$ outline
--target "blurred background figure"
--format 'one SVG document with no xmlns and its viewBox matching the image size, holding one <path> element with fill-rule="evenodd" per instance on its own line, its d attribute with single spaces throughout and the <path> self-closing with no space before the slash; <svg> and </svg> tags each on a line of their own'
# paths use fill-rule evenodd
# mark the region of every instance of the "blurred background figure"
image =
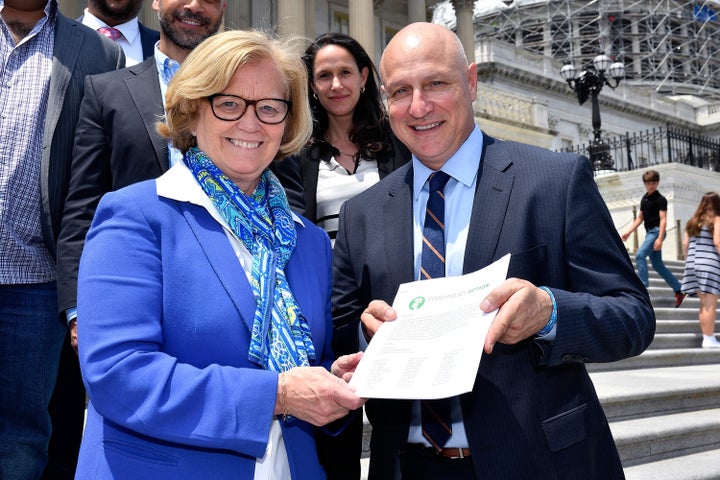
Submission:
<svg viewBox="0 0 720 480">
<path fill-rule="evenodd" d="M 86 78 L 77 127 L 68 190 L 58 243 L 57 273 L 59 305 L 69 324 L 69 339 L 63 347 L 57 386 L 51 404 L 51 415 L 55 432 L 51 438 L 49 467 L 56 459 L 74 473 L 82 436 L 86 398 L 77 357 L 76 306 L 77 270 L 84 240 L 100 197 L 105 193 L 139 181 L 158 177 L 169 168 L 173 150 L 177 159 L 182 155 L 155 131 L 155 123 L 164 115 L 163 96 L 173 72 L 195 46 L 220 29 L 225 7 L 224 1 L 202 0 L 157 0 L 153 2 L 162 27 L 162 34 L 150 31 L 138 23 L 136 16 L 142 2 L 137 0 L 90 0 L 83 21 L 94 28 L 104 23 L 117 26 L 123 33 L 119 45 L 129 47 L 128 39 L 138 45 L 142 42 L 141 62 L 131 67 Z"/>
<path fill-rule="evenodd" d="M 160 36 L 158 31 L 150 29 L 139 22 L 137 16 L 142 6 L 143 0 L 88 0 L 87 7 L 82 15 L 78 20 L 87 26 L 115 41 L 123 48 L 126 59 L 126 66 L 134 65 L 152 56 L 154 51 L 155 45 Z"/>
<path fill-rule="evenodd" d="M 57 378 L 62 346 L 68 332 L 65 320 L 58 315 L 56 275 L 56 245 L 66 193 L 74 135 L 85 76 L 121 68 L 126 60 L 120 47 L 60 13 L 56 0 L 0 0 L 0 78 L 3 90 L 0 96 L 0 478 L 30 480 L 39 478 L 48 463 L 48 443 L 51 433 L 50 400 Z M 58 465 L 57 479 L 73 473 L 62 471 L 65 465 Z"/>
<path fill-rule="evenodd" d="M 410 159 L 410 154 L 406 147 L 395 138 L 391 131 L 376 78 L 376 69 L 367 53 L 355 39 L 342 33 L 326 33 L 317 37 L 303 55 L 309 78 L 309 100 L 313 116 L 313 133 L 309 144 L 287 162 L 297 162 L 304 188 L 305 216 L 325 229 L 333 240 L 337 231 L 338 213 L 343 202 L 370 187 Z"/>
<path fill-rule="evenodd" d="M 717 303 L 720 290 L 720 198 L 716 192 L 708 192 L 703 196 L 697 209 L 686 225 L 683 241 L 683 251 L 686 261 L 682 285 L 683 292 L 689 295 L 697 294 L 700 300 L 699 321 L 703 335 L 702 348 L 720 348 L 720 344 L 714 334 Z"/>
<path fill-rule="evenodd" d="M 324 479 L 316 451 L 313 428 L 337 420 L 363 404 L 346 382 L 362 354 L 355 353 L 336 360 L 331 350 L 331 247 L 326 232 L 291 212 L 282 186 L 268 167 L 275 160 L 298 150 L 308 139 L 311 129 L 305 70 L 299 55 L 289 42 L 273 40 L 258 32 L 228 31 L 209 38 L 191 53 L 169 85 L 166 99 L 167 123 L 158 128 L 185 156 L 163 176 L 106 194 L 100 202 L 82 254 L 78 290 L 79 335 L 79 356 L 90 401 L 77 474 L 77 479 Z"/>
<path fill-rule="evenodd" d="M 649 285 L 649 277 L 647 259 L 649 257 L 652 265 L 655 270 L 673 290 L 675 299 L 675 308 L 679 307 L 683 302 L 685 295 L 681 290 L 681 284 L 665 265 L 662 258 L 662 245 L 666 236 L 667 216 L 667 199 L 658 190 L 660 176 L 658 171 L 648 170 L 641 176 L 646 192 L 641 199 L 640 206 L 640 211 L 632 224 L 621 236 L 622 240 L 626 241 L 630 234 L 638 228 L 640 224 L 644 224 L 646 231 L 645 239 L 637 251 L 635 257 L 638 275 L 647 289 Z"/>
</svg>

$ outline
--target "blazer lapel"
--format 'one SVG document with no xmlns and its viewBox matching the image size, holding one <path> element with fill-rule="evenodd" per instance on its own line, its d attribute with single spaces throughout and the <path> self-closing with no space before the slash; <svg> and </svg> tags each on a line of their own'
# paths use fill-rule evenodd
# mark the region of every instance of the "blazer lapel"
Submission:
<svg viewBox="0 0 720 480">
<path fill-rule="evenodd" d="M 77 25 L 73 25 L 61 15 L 57 14 L 55 38 L 46 117 L 44 133 L 44 145 L 50 145 L 64 104 L 65 95 L 81 49 L 81 37 L 77 29 Z M 44 149 L 45 155 L 49 155 L 50 148 Z"/>
<path fill-rule="evenodd" d="M 385 265 L 396 265 L 396 267 L 387 271 L 391 278 L 387 283 L 391 285 L 397 285 L 414 280 L 413 229 L 412 196 L 412 183 L 413 173 L 412 164 L 408 163 L 400 169 L 402 174 L 395 176 L 387 189 L 388 197 L 382 208 L 385 255 Z M 397 219 L 404 219 L 402 222 Z"/>
<path fill-rule="evenodd" d="M 228 262 L 227 258 L 236 258 L 223 229 L 207 212 L 203 207 L 184 202 L 178 202 L 185 218 L 208 262 L 222 284 L 228 296 L 236 307 L 243 321 L 251 333 L 254 320 L 256 306 L 253 293 L 244 271 L 239 262 Z"/>
<path fill-rule="evenodd" d="M 514 176 L 508 172 L 513 162 L 507 155 L 502 143 L 498 143 L 491 137 L 484 135 L 483 152 L 478 173 L 478 178 L 475 196 L 470 221 L 470 233 L 468 237 L 464 259 L 463 273 L 470 273 L 486 266 L 494 260 L 502 227 L 507 214 L 507 210 L 514 181 Z"/>
<path fill-rule="evenodd" d="M 156 123 L 164 119 L 164 110 L 159 82 L 154 57 L 128 69 L 134 76 L 130 76 L 124 81 L 135 106 L 143 120 L 146 131 L 152 143 L 156 158 L 162 172 L 168 171 L 169 161 L 168 142 L 156 132 Z"/>
</svg>

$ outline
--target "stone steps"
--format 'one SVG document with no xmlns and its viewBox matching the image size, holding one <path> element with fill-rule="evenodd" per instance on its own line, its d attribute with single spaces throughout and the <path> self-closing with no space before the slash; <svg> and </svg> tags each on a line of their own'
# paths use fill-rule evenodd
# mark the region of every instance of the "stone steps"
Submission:
<svg viewBox="0 0 720 480">
<path fill-rule="evenodd" d="M 720 480 L 720 449 L 715 449 L 654 462 L 628 467 L 624 469 L 626 480 Z"/>
<path fill-rule="evenodd" d="M 667 413 L 716 408 L 720 407 L 720 363 L 702 365 L 600 372 L 592 372 L 591 376 L 603 406 L 606 416 L 610 422 L 628 420 L 651 416 L 656 417 Z"/>
<path fill-rule="evenodd" d="M 612 422 L 611 427 L 624 467 L 644 464 L 699 452 L 720 448 L 720 408 L 687 412 L 667 414 L 657 418 L 643 418 L 616 422 Z"/>
<path fill-rule="evenodd" d="M 686 297 L 680 308 L 674 308 L 674 292 L 650 267 L 650 281 L 649 294 L 656 313 L 656 335 L 650 347 L 641 355 L 608 365 L 592 365 L 589 369 L 610 424 L 628 480 L 720 480 L 720 350 L 700 349 L 702 337 L 698 321 L 699 300 L 695 297 Z M 664 261 L 670 270 L 681 281 L 684 263 L 679 261 Z"/>
<path fill-rule="evenodd" d="M 609 364 L 588 364 L 587 367 L 589 372 L 657 368 L 720 363 L 720 354 L 717 350 L 703 349 L 696 347 L 691 348 L 662 350 L 660 349 L 648 349 L 640 355 Z"/>
</svg>

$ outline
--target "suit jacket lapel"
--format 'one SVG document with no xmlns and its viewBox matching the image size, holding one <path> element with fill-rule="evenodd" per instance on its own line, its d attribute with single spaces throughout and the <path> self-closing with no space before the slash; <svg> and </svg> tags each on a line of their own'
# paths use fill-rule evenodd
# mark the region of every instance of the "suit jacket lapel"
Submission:
<svg viewBox="0 0 720 480">
<path fill-rule="evenodd" d="M 44 145 L 51 145 L 54 134 L 62 109 L 66 92 L 81 49 L 81 38 L 77 25 L 73 25 L 61 15 L 57 14 L 53 56 L 50 80 L 47 111 L 45 120 L 44 139 Z M 51 149 L 47 148 L 43 150 L 48 157 Z"/>
<path fill-rule="evenodd" d="M 126 78 L 125 83 L 136 108 L 142 117 L 145 128 L 152 143 L 157 160 L 162 172 L 167 171 L 169 166 L 168 142 L 156 132 L 156 123 L 164 119 L 164 111 L 161 92 L 154 57 L 152 57 L 129 69 L 133 75 Z"/>
<path fill-rule="evenodd" d="M 470 221 L 470 232 L 465 250 L 463 272 L 470 273 L 486 266 L 494 260 L 503 223 L 505 219 L 514 181 L 514 176 L 508 172 L 512 164 L 512 159 L 508 158 L 505 148 L 491 137 L 484 135 L 482 157 L 479 168 L 477 184 Z"/>
<path fill-rule="evenodd" d="M 412 196 L 413 174 L 412 164 L 409 163 L 399 169 L 403 173 L 395 176 L 387 189 L 388 197 L 383 206 L 382 212 L 383 218 L 383 229 L 386 265 L 395 265 L 396 267 L 388 271 L 391 278 L 387 284 L 396 285 L 414 280 L 413 229 L 413 214 L 412 210 L 413 200 Z M 402 222 L 397 219 L 404 219 Z"/>
<path fill-rule="evenodd" d="M 227 258 L 235 258 L 234 252 L 223 229 L 207 212 L 203 207 L 184 202 L 178 202 L 185 218 L 208 262 L 222 284 L 227 294 L 236 307 L 243 321 L 251 333 L 254 320 L 256 306 L 253 293 L 244 271 L 239 262 L 228 262 Z"/>
</svg>

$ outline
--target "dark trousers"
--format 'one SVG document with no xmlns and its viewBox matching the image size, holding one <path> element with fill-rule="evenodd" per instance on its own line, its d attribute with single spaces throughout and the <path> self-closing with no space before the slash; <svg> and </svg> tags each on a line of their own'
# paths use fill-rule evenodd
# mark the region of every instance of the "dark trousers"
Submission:
<svg viewBox="0 0 720 480">
<path fill-rule="evenodd" d="M 346 424 L 344 430 L 336 436 L 332 436 L 319 429 L 316 435 L 316 441 L 319 459 L 326 472 L 328 480 L 359 480 L 361 472 L 360 461 L 362 450 L 363 417 L 362 408 L 349 414 L 352 417 L 345 417 L 328 426 L 331 431 Z"/>
<path fill-rule="evenodd" d="M 86 399 L 86 394 L 81 376 L 78 358 L 70 343 L 69 328 L 62 349 L 57 380 L 49 406 L 49 411 L 52 424 L 52 432 L 48 449 L 48 460 L 43 475 L 42 480 L 72 480 L 75 474 L 83 429 Z"/>
</svg>

